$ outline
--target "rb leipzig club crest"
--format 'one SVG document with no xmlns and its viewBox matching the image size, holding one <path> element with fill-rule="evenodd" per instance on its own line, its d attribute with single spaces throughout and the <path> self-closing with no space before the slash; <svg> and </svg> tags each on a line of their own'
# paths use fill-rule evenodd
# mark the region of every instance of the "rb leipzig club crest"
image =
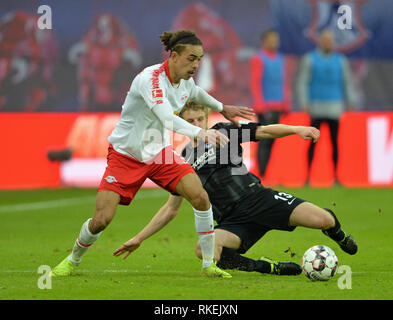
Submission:
<svg viewBox="0 0 393 320">
<path fill-rule="evenodd" d="M 310 6 L 312 11 L 310 24 L 305 31 L 307 36 L 315 43 L 317 43 L 318 35 L 323 29 L 328 29 L 335 34 L 336 48 L 337 52 L 348 53 L 355 50 L 363 45 L 370 38 L 371 34 L 365 27 L 361 15 L 361 7 L 369 0 L 308 0 Z M 345 27 L 340 27 L 340 24 L 344 19 Z"/>
</svg>

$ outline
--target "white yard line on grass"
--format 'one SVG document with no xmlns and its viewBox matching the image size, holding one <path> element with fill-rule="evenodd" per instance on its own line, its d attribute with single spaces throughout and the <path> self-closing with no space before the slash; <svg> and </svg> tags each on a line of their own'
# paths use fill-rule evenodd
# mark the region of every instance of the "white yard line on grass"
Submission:
<svg viewBox="0 0 393 320">
<path fill-rule="evenodd" d="M 99 271 L 81 270 L 77 270 L 76 273 L 86 273 L 90 274 L 103 273 L 142 273 L 146 272 L 153 273 L 155 272 L 160 273 L 181 273 L 186 272 L 188 271 L 172 270 L 152 270 L 149 268 L 145 268 L 147 269 L 135 270 L 107 270 Z M 38 267 L 37 270 L 0 270 L 0 274 L 3 273 L 37 273 Z"/>
<path fill-rule="evenodd" d="M 80 197 L 60 199 L 44 201 L 36 202 L 24 203 L 9 205 L 0 206 L 0 213 L 5 212 L 9 212 L 28 211 L 46 209 L 61 207 L 73 206 L 91 202 L 91 203 L 95 203 L 96 196 L 86 196 L 84 197 Z M 164 197 L 168 194 L 161 190 L 153 190 L 149 192 L 137 194 L 136 198 L 141 200 L 146 199 Z"/>
<path fill-rule="evenodd" d="M 0 212 L 9 212 L 26 211 L 46 209 L 54 208 L 59 207 L 72 206 L 90 202 L 95 200 L 95 196 L 90 196 L 86 197 L 70 198 L 36 202 L 25 203 L 10 205 L 0 206 Z"/>
</svg>

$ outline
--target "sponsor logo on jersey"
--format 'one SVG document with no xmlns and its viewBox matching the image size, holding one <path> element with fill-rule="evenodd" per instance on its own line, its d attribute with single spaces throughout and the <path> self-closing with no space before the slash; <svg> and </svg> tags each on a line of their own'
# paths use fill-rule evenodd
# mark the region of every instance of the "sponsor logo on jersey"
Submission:
<svg viewBox="0 0 393 320">
<path fill-rule="evenodd" d="M 216 159 L 215 147 L 209 147 L 209 150 L 204 152 L 203 154 L 198 157 L 192 165 L 192 168 L 193 166 L 194 170 L 198 170 L 206 164 L 210 162 L 211 164 L 213 159 L 214 160 Z M 215 165 L 216 161 L 214 161 L 214 163 Z"/>
</svg>

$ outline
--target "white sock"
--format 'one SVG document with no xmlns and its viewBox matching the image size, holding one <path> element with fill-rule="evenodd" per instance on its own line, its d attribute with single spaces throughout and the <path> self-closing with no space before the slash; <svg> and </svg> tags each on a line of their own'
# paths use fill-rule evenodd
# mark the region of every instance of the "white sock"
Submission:
<svg viewBox="0 0 393 320">
<path fill-rule="evenodd" d="M 74 263 L 75 264 L 79 265 L 81 262 L 82 257 L 90 246 L 98 239 L 102 232 L 101 232 L 97 234 L 92 234 L 89 229 L 88 226 L 91 219 L 90 217 L 82 226 L 79 236 L 75 242 L 72 252 L 69 256 L 68 259 Z"/>
<path fill-rule="evenodd" d="M 205 268 L 209 266 L 213 263 L 214 255 L 214 244 L 215 238 L 213 217 L 212 206 L 206 211 L 200 211 L 193 208 L 195 215 L 195 222 L 196 230 L 198 234 L 200 243 L 201 251 L 202 251 L 203 267 Z"/>
</svg>

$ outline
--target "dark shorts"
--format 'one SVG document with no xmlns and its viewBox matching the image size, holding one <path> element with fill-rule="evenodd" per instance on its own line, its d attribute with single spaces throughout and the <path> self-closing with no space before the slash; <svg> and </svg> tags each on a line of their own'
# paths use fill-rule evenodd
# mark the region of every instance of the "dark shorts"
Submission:
<svg viewBox="0 0 393 320">
<path fill-rule="evenodd" d="M 292 212 L 297 206 L 306 201 L 304 200 L 283 192 L 277 191 L 259 185 L 250 190 L 249 194 L 238 203 L 228 215 L 223 218 L 215 228 L 229 231 L 239 236 L 242 241 L 240 248 L 236 251 L 240 253 L 244 253 L 250 249 L 259 239 L 263 237 L 265 233 L 271 230 L 277 230 L 292 231 L 296 228 L 289 225 L 289 219 Z"/>
</svg>

